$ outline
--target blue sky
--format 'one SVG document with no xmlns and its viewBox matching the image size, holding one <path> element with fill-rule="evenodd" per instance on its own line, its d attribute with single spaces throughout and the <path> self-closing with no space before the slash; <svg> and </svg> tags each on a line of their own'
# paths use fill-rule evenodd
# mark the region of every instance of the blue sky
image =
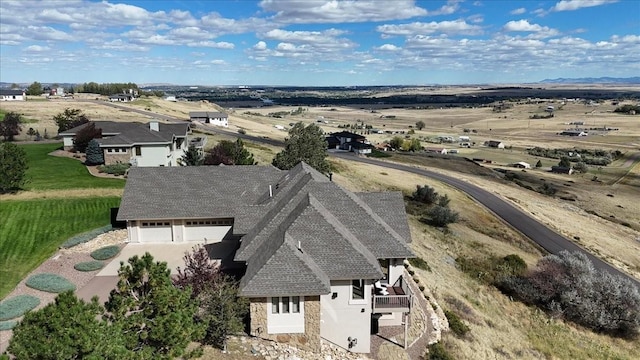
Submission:
<svg viewBox="0 0 640 360">
<path fill-rule="evenodd" d="M 353 0 L 263 0 L 169 1 L 1 0 L 0 5 L 0 81 L 21 83 L 40 82 L 107 82 L 168 83 L 190 85 L 294 85 L 307 86 L 523 83 L 558 77 L 640 76 L 640 0 L 473 1 Z"/>
</svg>

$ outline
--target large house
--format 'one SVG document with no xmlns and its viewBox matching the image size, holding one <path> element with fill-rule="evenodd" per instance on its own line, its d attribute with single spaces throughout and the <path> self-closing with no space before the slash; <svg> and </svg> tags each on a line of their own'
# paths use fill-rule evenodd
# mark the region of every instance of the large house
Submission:
<svg viewBox="0 0 640 360">
<path fill-rule="evenodd" d="M 190 121 L 195 121 L 200 122 L 205 124 L 209 124 L 219 126 L 228 127 L 228 114 L 221 112 L 195 111 L 197 112 L 189 112 Z"/>
<path fill-rule="evenodd" d="M 250 299 L 250 335 L 281 342 L 286 342 L 303 349 L 319 351 L 323 339 L 353 352 L 370 353 L 371 330 L 378 326 L 401 325 L 411 310 L 412 294 L 407 283 L 403 261 L 414 256 L 409 246 L 411 236 L 401 192 L 351 193 L 304 163 L 300 163 L 289 171 L 282 171 L 270 166 L 225 166 L 132 168 L 129 173 L 117 219 L 127 223 L 129 242 L 142 243 L 205 241 L 209 244 L 239 241 L 234 260 L 246 269 L 240 283 L 240 295 Z"/>
<path fill-rule="evenodd" d="M 372 147 L 362 146 L 359 144 L 367 144 L 366 137 L 364 136 L 346 131 L 341 132 L 333 133 L 326 137 L 329 149 L 339 149 L 351 151 L 363 149 L 369 149 L 369 154 Z"/>
<path fill-rule="evenodd" d="M 95 128 L 102 130 L 102 138 L 97 140 L 104 154 L 105 165 L 110 165 L 118 162 L 129 163 L 134 166 L 179 166 L 178 161 L 184 154 L 188 146 L 187 136 L 189 131 L 189 123 L 161 123 L 157 121 L 152 121 L 147 124 L 131 122 L 94 121 Z M 60 133 L 63 140 L 65 150 L 73 150 L 75 134 L 90 123 L 87 123 Z"/>
<path fill-rule="evenodd" d="M 20 90 L 0 90 L 0 101 L 24 101 L 26 100 L 26 96 L 24 91 Z"/>
</svg>

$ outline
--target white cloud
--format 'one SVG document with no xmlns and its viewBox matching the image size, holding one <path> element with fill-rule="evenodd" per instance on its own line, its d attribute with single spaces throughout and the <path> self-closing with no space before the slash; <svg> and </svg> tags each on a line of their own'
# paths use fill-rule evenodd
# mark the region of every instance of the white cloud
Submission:
<svg viewBox="0 0 640 360">
<path fill-rule="evenodd" d="M 431 22 L 427 23 L 421 22 L 416 22 L 407 24 L 391 25 L 381 25 L 376 28 L 376 30 L 384 35 L 390 36 L 395 35 L 412 36 L 410 35 L 423 35 L 437 33 L 443 33 L 449 35 L 477 35 L 482 34 L 483 30 L 481 26 L 468 24 L 463 20 L 455 20 L 453 21 Z"/>
<path fill-rule="evenodd" d="M 258 6 L 270 13 L 275 13 L 273 20 L 282 24 L 301 23 L 332 23 L 381 21 L 402 19 L 430 15 L 430 12 L 423 8 L 416 6 L 414 0 L 394 0 L 392 6 L 385 6 L 390 4 L 382 4 L 376 0 L 347 1 L 339 0 L 322 1 L 316 0 L 301 1 L 273 0 L 262 0 Z M 452 9 L 446 8 L 446 12 L 451 14 Z"/>
<path fill-rule="evenodd" d="M 563 0 L 555 4 L 551 9 L 551 11 L 557 11 L 555 12 L 566 11 L 572 11 L 577 10 L 583 8 L 599 6 L 617 2 L 619 0 Z"/>
<path fill-rule="evenodd" d="M 50 50 L 50 48 L 46 46 L 34 45 L 30 45 L 24 49 L 25 52 L 34 53 L 45 52 Z"/>
<path fill-rule="evenodd" d="M 401 50 L 401 48 L 396 46 L 392 44 L 385 44 L 376 48 L 379 50 L 383 51 L 387 51 L 394 52 Z"/>
<path fill-rule="evenodd" d="M 265 42 L 264 41 L 260 41 L 254 45 L 253 48 L 253 49 L 258 50 L 266 50 L 267 48 L 267 46 Z"/>
<path fill-rule="evenodd" d="M 511 11 L 510 10 L 510 14 L 514 15 L 518 15 L 523 14 L 526 12 L 526 8 L 521 7 L 523 8 L 518 8 Z"/>
<path fill-rule="evenodd" d="M 537 24 L 532 24 L 525 20 L 520 20 L 516 21 L 510 21 L 503 26 L 503 30 L 509 32 L 531 32 L 536 33 L 530 36 L 532 37 L 543 38 L 555 36 L 559 34 L 557 30 L 544 26 Z"/>
</svg>

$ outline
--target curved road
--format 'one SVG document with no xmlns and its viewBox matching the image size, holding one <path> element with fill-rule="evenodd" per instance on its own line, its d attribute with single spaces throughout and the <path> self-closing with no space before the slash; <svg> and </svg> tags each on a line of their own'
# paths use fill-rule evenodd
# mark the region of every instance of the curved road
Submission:
<svg viewBox="0 0 640 360">
<path fill-rule="evenodd" d="M 557 254 L 564 250 L 572 252 L 577 251 L 585 254 L 593 263 L 596 268 L 617 275 L 629 278 L 640 288 L 640 280 L 621 271 L 592 254 L 568 239 L 549 228 L 513 205 L 488 191 L 480 187 L 453 177 L 427 170 L 394 163 L 356 156 L 351 153 L 330 153 L 331 156 L 350 161 L 355 161 L 408 172 L 438 180 L 456 188 L 464 192 L 515 229 L 523 234 L 551 254 Z M 207 130 L 212 132 L 282 147 L 283 142 L 277 140 L 236 133 L 231 131 L 216 128 L 206 127 Z M 88 101 L 138 113 L 144 115 L 171 121 L 186 121 L 173 117 L 101 101 L 87 100 Z"/>
</svg>

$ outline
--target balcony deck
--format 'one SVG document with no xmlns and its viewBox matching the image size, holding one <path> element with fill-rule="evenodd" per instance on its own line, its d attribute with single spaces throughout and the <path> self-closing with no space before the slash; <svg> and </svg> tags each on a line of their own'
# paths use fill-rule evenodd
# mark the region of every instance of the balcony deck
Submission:
<svg viewBox="0 0 640 360">
<path fill-rule="evenodd" d="M 372 294 L 373 313 L 410 312 L 412 301 L 412 295 L 410 289 L 400 282 L 400 284 L 396 283 L 397 286 L 390 285 L 386 287 L 389 294 L 386 295 Z"/>
</svg>

